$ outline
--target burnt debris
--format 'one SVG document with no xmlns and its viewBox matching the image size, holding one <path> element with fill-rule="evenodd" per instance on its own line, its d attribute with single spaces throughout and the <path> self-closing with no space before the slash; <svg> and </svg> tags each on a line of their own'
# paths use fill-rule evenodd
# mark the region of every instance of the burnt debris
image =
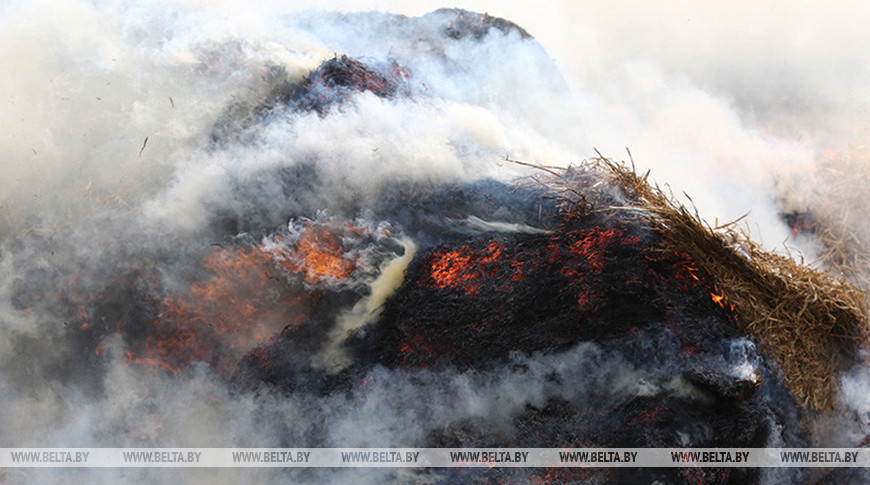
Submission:
<svg viewBox="0 0 870 485">
<path fill-rule="evenodd" d="M 355 95 L 367 92 L 386 99 L 402 94 L 410 94 L 408 79 L 411 75 L 411 71 L 394 61 L 381 62 L 351 58 L 346 55 L 336 56 L 325 61 L 301 80 L 289 79 L 283 68 L 274 67 L 270 72 L 268 82 L 274 85 L 264 100 L 257 106 L 236 105 L 227 110 L 214 126 L 211 138 L 214 146 L 223 146 L 230 142 L 237 142 L 252 139 L 256 134 L 249 131 L 285 109 L 291 112 L 315 112 L 323 116 L 329 109 L 348 103 Z"/>
<path fill-rule="evenodd" d="M 390 98 L 407 89 L 406 79 L 411 75 L 410 71 L 393 61 L 386 63 L 365 62 L 342 55 L 325 61 L 306 78 L 302 83 L 279 88 L 270 98 L 262 109 L 265 113 L 279 106 L 286 106 L 292 109 L 304 111 L 315 111 L 322 114 L 332 106 L 342 104 L 358 93 L 368 92 L 382 98 Z"/>
<path fill-rule="evenodd" d="M 336 53 L 333 58 L 324 60 L 320 65 L 303 76 L 291 76 L 283 66 L 270 65 L 260 79 L 260 99 L 252 103 L 248 101 L 235 103 L 220 117 L 213 127 L 211 141 L 215 147 L 225 146 L 229 142 L 243 142 L 255 139 L 257 127 L 274 116 L 280 117 L 282 112 L 314 112 L 323 115 L 331 109 L 339 109 L 360 93 L 370 93 L 382 99 L 425 93 L 428 87 L 418 82 L 404 57 L 394 57 L 389 54 L 380 58 L 375 58 Z M 383 15 L 378 28 L 415 37 L 419 49 L 437 58 L 444 64 L 441 68 L 450 73 L 464 68 L 457 66 L 455 60 L 448 59 L 444 51 L 445 43 L 485 41 L 488 35 L 495 33 L 505 36 L 515 35 L 534 43 L 534 38 L 519 25 L 502 18 L 455 8 L 444 8 L 419 17 L 408 17 L 400 15 Z M 559 72 L 553 71 L 552 77 L 559 78 Z"/>
</svg>

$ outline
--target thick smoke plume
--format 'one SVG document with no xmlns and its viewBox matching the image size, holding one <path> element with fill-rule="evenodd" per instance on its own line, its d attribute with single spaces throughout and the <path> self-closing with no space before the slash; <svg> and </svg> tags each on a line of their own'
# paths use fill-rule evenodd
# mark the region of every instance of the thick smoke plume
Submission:
<svg viewBox="0 0 870 485">
<path fill-rule="evenodd" d="M 631 429 L 648 445 L 708 440 L 708 427 L 688 427 L 666 436 L 649 424 L 668 419 L 670 404 L 709 403 L 699 407 L 697 421 L 735 415 L 753 432 L 731 436 L 758 446 L 855 446 L 868 434 L 868 369 L 859 366 L 845 374 L 835 411 L 807 426 L 802 411 L 755 342 L 733 330 L 681 259 L 649 262 L 644 251 L 654 237 L 639 226 L 601 223 L 621 240 L 585 249 L 557 236 L 559 208 L 529 187 L 515 188 L 514 179 L 533 173 L 515 160 L 564 167 L 595 155 L 595 148 L 619 159 L 626 145 L 640 168 L 677 193 L 687 192 L 707 221 L 728 221 L 749 213 L 743 224 L 768 250 L 785 246 L 832 273 L 868 286 L 864 186 L 846 180 L 867 167 L 862 143 L 870 94 L 864 81 L 870 68 L 856 46 L 867 45 L 864 11 L 810 8 L 793 2 L 743 8 L 670 4 L 666 9 L 631 1 L 605 7 L 556 2 L 530 10 L 528 6 L 470 2 L 466 7 L 497 16 L 435 10 L 442 5 L 393 5 L 395 14 L 341 1 L 316 5 L 331 11 L 224 3 L 14 2 L 0 6 L 0 436 L 4 447 L 499 446 L 527 436 L 530 446 L 564 446 L 547 440 L 575 437 L 566 432 L 590 418 L 570 410 L 605 409 L 605 424 L 589 429 L 586 437 L 604 440 L 611 424 L 635 417 Z M 627 335 L 535 342 L 517 350 L 502 341 L 489 364 L 475 360 L 474 350 L 448 350 L 428 307 L 402 307 L 396 301 L 458 306 L 484 293 L 518 303 L 510 321 L 544 323 L 563 336 L 557 317 L 578 306 L 590 277 L 559 294 L 565 301 L 540 309 L 528 292 L 477 287 L 477 277 L 462 272 L 469 256 L 548 262 L 535 275 L 562 283 L 561 268 L 592 274 L 597 264 L 628 275 L 671 274 L 660 283 L 626 287 L 652 298 L 651 315 L 587 309 L 604 323 L 605 315 L 623 319 L 614 323 Z M 494 471 L 492 476 L 431 471 L 0 470 L 0 481 L 93 480 L 236 482 L 288 478 L 302 483 L 507 481 L 546 477 Z M 703 314 L 710 333 L 686 337 L 667 329 L 680 312 Z M 724 480 L 813 480 L 799 471 L 725 475 Z M 653 309 L 673 288 L 691 287 L 688 306 Z M 378 354 L 380 341 L 417 347 L 417 354 Z M 620 477 L 598 474 L 574 479 L 691 479 L 640 474 Z M 651 363 L 631 360 L 631 352 L 679 356 Z M 594 227 L 580 226 L 581 240 L 606 240 Z M 765 376 L 763 391 L 754 391 L 756 372 Z M 519 272 L 493 278 L 508 286 Z M 372 325 L 381 319 L 405 324 L 381 328 Z M 431 287 L 402 286 L 407 277 Z"/>
</svg>

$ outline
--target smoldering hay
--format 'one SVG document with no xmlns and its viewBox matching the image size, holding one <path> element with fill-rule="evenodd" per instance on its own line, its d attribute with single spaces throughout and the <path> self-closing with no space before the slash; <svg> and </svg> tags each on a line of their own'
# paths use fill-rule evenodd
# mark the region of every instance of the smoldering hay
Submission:
<svg viewBox="0 0 870 485">
<path fill-rule="evenodd" d="M 3 78 L 17 127 L 4 139 L 0 341 L 0 436 L 5 447 L 270 446 L 353 447 L 518 446 L 745 447 L 858 446 L 866 436 L 865 296 L 843 278 L 862 273 L 860 217 L 842 227 L 828 195 L 790 168 L 776 173 L 776 184 L 747 182 L 746 199 L 766 202 L 750 217 L 768 238 L 798 234 L 792 243 L 827 257 L 815 270 L 728 231 L 717 230 L 626 166 L 595 156 L 584 137 L 582 109 L 595 109 L 613 93 L 577 92 L 530 30 L 502 18 L 449 8 L 422 15 L 304 12 L 273 18 L 225 18 L 216 10 L 172 5 L 122 7 L 77 3 L 55 9 L 17 6 L 2 24 L 3 46 L 21 78 Z M 303 483 L 358 481 L 377 483 L 643 482 L 718 483 L 816 481 L 818 473 L 801 469 L 549 470 L 133 470 L 5 470 L 2 477 L 11 483 L 77 480 L 103 482 L 286 480 Z M 700 90 L 670 97 L 671 107 L 687 103 L 766 161 L 782 151 L 800 169 L 809 157 L 799 143 L 746 131 L 717 98 Z M 60 33 L 32 47 L 33 25 Z M 707 218 L 716 189 L 695 196 Z M 48 87 L 56 96 L 34 103 L 30 92 Z M 87 34 L 64 26 L 69 22 L 96 26 Z M 814 187 L 811 197 L 795 196 L 793 187 Z M 831 173 L 846 156 L 831 154 Z"/>
</svg>

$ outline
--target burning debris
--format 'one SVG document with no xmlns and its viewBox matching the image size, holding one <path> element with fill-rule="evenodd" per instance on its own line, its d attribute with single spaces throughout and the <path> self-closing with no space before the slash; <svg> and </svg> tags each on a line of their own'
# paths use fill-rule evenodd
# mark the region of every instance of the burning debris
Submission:
<svg viewBox="0 0 870 485">
<path fill-rule="evenodd" d="M 355 357 L 353 367 L 333 376 L 316 370 L 318 389 L 350 388 L 375 364 L 400 372 L 459 372 L 490 373 L 516 364 L 517 355 L 560 355 L 579 345 L 593 344 L 622 360 L 625 368 L 657 368 L 656 375 L 647 375 L 649 390 L 617 398 L 611 391 L 588 390 L 582 400 L 551 397 L 513 416 L 516 433 L 500 434 L 469 422 L 432 431 L 426 446 L 496 446 L 504 440 L 522 447 L 583 446 L 624 447 L 762 447 L 773 441 L 794 446 L 817 438 L 807 435 L 798 417 L 829 410 L 833 403 L 835 377 L 859 362 L 867 337 L 863 294 L 848 284 L 761 250 L 728 226 L 713 229 L 632 170 L 602 158 L 585 165 L 558 172 L 544 183 L 545 197 L 561 206 L 561 219 L 542 233 L 484 233 L 429 247 L 413 260 L 400 287 L 377 319 L 353 331 L 345 343 Z M 242 375 L 296 390 L 312 382 L 280 379 L 281 347 L 294 348 L 294 329 L 245 358 Z M 756 472 L 710 470 L 700 475 L 670 477 L 694 483 L 728 483 L 758 478 Z M 647 479 L 659 472 L 608 472 L 597 479 Z M 722 372 L 722 361 L 732 364 L 731 372 Z M 756 352 L 746 336 L 760 343 Z M 506 480 L 508 472 L 492 472 Z M 595 401 L 594 412 L 585 407 Z M 791 393 L 799 405 L 790 404 Z"/>
<path fill-rule="evenodd" d="M 394 61 L 384 65 L 370 64 L 342 55 L 325 61 L 300 84 L 279 88 L 267 102 L 263 109 L 267 111 L 278 106 L 288 106 L 301 111 L 315 111 L 322 114 L 333 105 L 340 105 L 361 92 L 369 92 L 381 98 L 390 98 L 400 93 L 403 89 L 408 90 L 406 79 L 411 76 L 411 72 Z"/>
<path fill-rule="evenodd" d="M 176 374 L 191 364 L 204 362 L 225 375 L 231 373 L 242 356 L 283 329 L 304 326 L 310 312 L 322 314 L 329 310 L 316 308 L 337 305 L 349 298 L 348 292 L 364 278 L 361 273 L 373 270 L 389 251 L 378 240 L 384 240 L 389 231 L 384 227 L 357 226 L 326 220 L 291 221 L 287 230 L 273 235 L 256 244 L 245 242 L 229 247 L 219 246 L 200 263 L 209 275 L 192 283 L 184 296 L 164 296 L 160 303 L 158 317 L 144 330 L 148 335 L 126 354 L 131 363 L 160 367 Z"/>
<path fill-rule="evenodd" d="M 313 111 L 323 116 L 330 109 L 341 106 L 351 100 L 354 95 L 365 92 L 369 92 L 380 98 L 391 98 L 400 94 L 409 95 L 411 89 L 407 79 L 411 77 L 411 71 L 394 61 L 385 63 L 359 60 L 343 55 L 327 60 L 301 80 L 290 79 L 281 67 L 270 70 L 267 83 L 275 85 L 264 101 L 256 106 L 250 107 L 243 104 L 230 107 L 213 128 L 212 141 L 223 146 L 227 141 L 244 139 L 245 133 L 279 111 L 286 110 L 305 112 Z"/>
</svg>

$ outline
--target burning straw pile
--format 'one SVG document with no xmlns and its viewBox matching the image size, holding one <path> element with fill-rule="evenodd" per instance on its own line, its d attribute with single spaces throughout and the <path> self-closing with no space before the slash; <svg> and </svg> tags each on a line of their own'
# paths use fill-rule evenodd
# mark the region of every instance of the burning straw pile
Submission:
<svg viewBox="0 0 870 485">
<path fill-rule="evenodd" d="M 814 411 L 825 411 L 833 406 L 838 374 L 859 360 L 859 351 L 868 344 L 868 312 L 866 295 L 851 284 L 801 265 L 789 258 L 765 251 L 736 229 L 736 222 L 713 228 L 670 195 L 647 181 L 648 173 L 640 177 L 634 169 L 600 156 L 579 166 L 566 169 L 544 168 L 551 176 L 538 180 L 561 204 L 566 223 L 594 212 L 607 217 L 636 219 L 651 229 L 658 239 L 656 250 L 687 255 L 708 278 L 712 297 L 730 312 L 731 319 L 737 328 L 759 342 L 763 353 L 774 359 L 783 371 L 787 383 L 804 408 Z M 589 183 L 596 178 L 610 183 Z"/>
</svg>

